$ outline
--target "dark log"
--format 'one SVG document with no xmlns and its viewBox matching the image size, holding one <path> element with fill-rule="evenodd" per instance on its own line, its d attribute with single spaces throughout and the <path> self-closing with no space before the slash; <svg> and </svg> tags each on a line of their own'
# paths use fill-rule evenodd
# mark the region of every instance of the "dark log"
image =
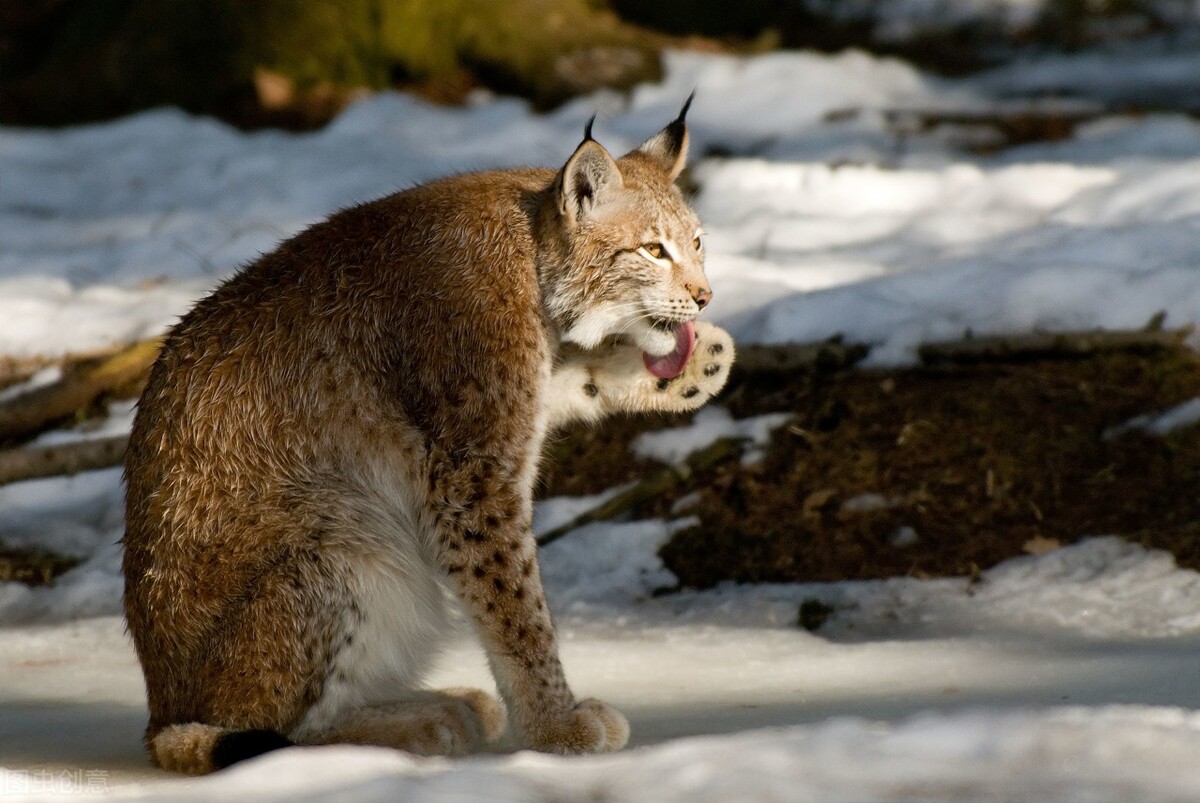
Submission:
<svg viewBox="0 0 1200 803">
<path fill-rule="evenodd" d="M 923 344 L 917 349 L 920 360 L 927 365 L 961 365 L 994 362 L 1026 361 L 1038 359 L 1077 359 L 1099 353 L 1119 351 L 1134 352 L 1146 352 L 1179 347 L 1192 332 L 1192 326 L 1178 329 L 1147 328 L 1142 330 L 1099 330 L 1051 333 L 1035 333 L 1009 336 L 967 337 L 961 340 Z"/>
</svg>

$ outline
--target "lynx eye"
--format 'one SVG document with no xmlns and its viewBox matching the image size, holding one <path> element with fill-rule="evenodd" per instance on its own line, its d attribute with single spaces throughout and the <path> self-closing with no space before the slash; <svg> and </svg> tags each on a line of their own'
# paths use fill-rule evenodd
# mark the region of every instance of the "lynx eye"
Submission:
<svg viewBox="0 0 1200 803">
<path fill-rule="evenodd" d="M 693 241 L 694 248 L 698 251 L 702 250 L 702 244 L 701 237 L 697 234 Z"/>
<path fill-rule="evenodd" d="M 655 243 L 648 243 L 643 245 L 642 248 L 649 256 L 655 259 L 663 259 L 666 255 L 666 250 L 662 243 L 653 242 Z"/>
</svg>

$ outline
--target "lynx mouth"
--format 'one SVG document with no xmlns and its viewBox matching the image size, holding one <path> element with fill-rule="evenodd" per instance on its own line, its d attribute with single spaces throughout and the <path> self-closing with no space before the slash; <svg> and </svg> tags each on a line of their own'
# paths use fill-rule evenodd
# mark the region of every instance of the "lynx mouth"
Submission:
<svg viewBox="0 0 1200 803">
<path fill-rule="evenodd" d="M 673 333 L 675 338 L 674 348 L 668 353 L 664 355 L 643 354 L 644 365 L 651 374 L 662 379 L 673 379 L 682 373 L 693 352 L 695 344 L 695 328 L 691 321 L 681 323 L 660 325 L 656 321 L 655 328 L 664 328 Z"/>
</svg>

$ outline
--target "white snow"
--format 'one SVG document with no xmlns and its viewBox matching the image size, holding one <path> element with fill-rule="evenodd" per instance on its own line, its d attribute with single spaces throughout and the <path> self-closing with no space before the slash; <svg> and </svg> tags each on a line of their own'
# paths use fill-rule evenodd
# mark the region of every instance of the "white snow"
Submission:
<svg viewBox="0 0 1200 803">
<path fill-rule="evenodd" d="M 319 133 L 244 133 L 169 109 L 62 131 L 0 129 L 0 353 L 18 355 L 86 350 L 158 333 L 236 266 L 336 208 L 457 170 L 564 161 L 596 108 L 598 137 L 616 151 L 633 146 L 672 117 L 693 87 L 694 166 L 716 300 L 709 316 L 744 342 L 811 341 L 838 334 L 871 344 L 874 364 L 907 363 L 923 340 L 1044 329 L 1142 326 L 1161 309 L 1172 327 L 1200 321 L 1200 123 L 1179 114 L 1101 118 L 1064 141 L 1012 148 L 989 158 L 970 156 L 944 131 L 897 131 L 887 121 L 892 109 L 987 109 L 997 95 L 1069 87 L 1101 99 L 1129 75 L 1180 77 L 1192 61 L 1153 50 L 1097 72 L 1087 53 L 956 81 L 931 78 L 899 61 L 859 54 L 788 53 L 746 58 L 673 53 L 663 85 L 639 87 L 628 99 L 606 92 L 539 117 L 518 101 L 480 96 L 466 109 L 440 109 L 396 93 L 367 98 Z M 137 665 L 120 619 L 122 502 L 119 469 L 0 487 L 0 542 L 48 547 L 84 560 L 49 589 L 0 582 L 0 792 L 68 797 L 99 787 L 126 799 L 504 799 L 725 800 L 966 799 L 1179 800 L 1200 798 L 1200 683 L 1200 575 L 1176 567 L 1170 557 L 1107 536 L 996 566 L 980 578 L 751 586 L 657 594 L 676 583 L 656 554 L 671 532 L 695 518 L 589 525 L 544 548 L 542 570 L 563 637 L 564 662 L 575 689 L 621 706 L 633 723 L 633 750 L 609 757 L 565 759 L 522 753 L 425 762 L 387 751 L 347 748 L 284 751 L 200 782 L 172 780 L 148 767 L 140 743 L 146 708 Z M 686 428 L 644 436 L 638 451 L 674 465 L 718 436 L 760 439 L 786 415 L 739 421 L 713 406 Z M 443 656 L 434 683 L 492 685 L 481 650 L 464 635 Z M 608 495 L 539 504 L 535 527 L 544 533 L 604 500 Z M 1128 423 L 1158 433 L 1197 421 L 1194 402 Z M 834 615 L 815 635 L 796 626 L 798 605 L 810 598 L 834 607 Z M 124 432 L 133 410 L 126 403 L 100 431 L 49 434 L 43 442 Z M 980 3 L 1018 20 L 1029 5 L 1019 0 Z M 846 505 L 862 511 L 890 501 L 863 497 Z M 913 2 L 907 20 L 941 3 Z"/>
<path fill-rule="evenodd" d="M 805 0 L 809 8 L 829 15 L 844 22 L 870 22 L 880 39 L 905 40 L 921 35 L 931 35 L 951 30 L 965 24 L 986 22 L 1016 29 L 1026 28 L 1049 3 L 1044 0 L 921 0 Z"/>
<path fill-rule="evenodd" d="M 969 161 L 934 136 L 892 133 L 877 112 L 889 108 L 987 104 L 983 84 L 932 80 L 900 62 L 849 52 L 836 56 L 784 52 L 750 59 L 680 53 L 670 56 L 665 84 L 638 88 L 626 104 L 610 93 L 574 102 L 551 116 L 538 117 L 516 100 L 494 100 L 463 109 L 439 109 L 401 95 L 383 94 L 356 104 L 325 130 L 300 136 L 268 131 L 250 135 L 166 109 L 110 123 L 55 132 L 0 130 L 0 166 L 6 178 L 0 219 L 0 352 L 17 355 L 91 348 L 158 332 L 217 280 L 304 225 L 336 208 L 455 170 L 565 160 L 593 108 L 608 109 L 596 131 L 615 151 L 632 146 L 675 114 L 681 97 L 700 87 L 691 117 L 697 155 L 714 146 L 745 156 L 698 162 L 698 208 L 709 232 L 710 274 L 717 293 L 712 313 L 741 340 L 813 340 L 835 333 L 879 345 L 872 358 L 879 363 L 909 361 L 917 341 L 959 336 L 964 329 L 997 332 L 1090 325 L 1137 326 L 1162 309 L 1174 324 L 1198 319 L 1200 296 L 1190 274 L 1200 255 L 1195 229 L 1200 223 L 1200 127 L 1182 116 L 1122 122 L 1120 134 L 1102 130 L 1073 142 Z"/>
<path fill-rule="evenodd" d="M 781 426 L 792 416 L 788 413 L 772 413 L 734 421 L 727 409 L 718 405 L 709 405 L 696 413 L 691 424 L 683 427 L 658 430 L 640 434 L 630 445 L 631 450 L 637 457 L 654 459 L 667 464 L 682 465 L 688 456 L 723 438 L 728 438 L 746 442 L 746 457 L 752 460 L 769 441 L 771 432 Z"/>
<path fill-rule="evenodd" d="M 1108 429 L 1103 434 L 1104 439 L 1111 439 L 1130 431 L 1139 430 L 1155 435 L 1163 436 L 1180 429 L 1200 423 L 1200 397 L 1188 400 L 1165 411 L 1137 416 L 1128 421 Z"/>
<path fill-rule="evenodd" d="M 596 523 L 579 528 L 570 537 L 557 540 L 541 549 L 539 560 L 551 607 L 560 616 L 578 612 L 589 613 L 598 607 L 624 609 L 631 602 L 645 601 L 656 591 L 673 588 L 678 585 L 676 578 L 663 566 L 656 553 L 675 531 L 699 523 L 693 517 L 668 523 L 656 520 L 620 524 Z"/>
<path fill-rule="evenodd" d="M 294 749 L 268 756 L 205 781 L 173 781 L 156 786 L 156 799 L 180 800 L 247 799 L 270 801 L 467 801 L 623 800 L 650 803 L 706 803 L 751 799 L 771 801 L 910 800 L 1188 800 L 1200 794 L 1191 763 L 1200 744 L 1200 721 L 1188 711 L 1124 706 L 1092 711 L 1069 709 L 1045 713 L 922 715 L 892 726 L 851 718 L 836 719 L 815 727 L 749 732 L 735 739 L 715 737 L 683 739 L 647 750 L 569 761 L 530 754 L 507 760 L 419 761 L 391 751 L 366 748 Z M 120 800 L 145 799 L 131 789 L 105 798 Z M 1174 749 L 1159 750 L 1164 734 L 1176 738 Z"/>
<path fill-rule="evenodd" d="M 978 334 L 1097 327 L 1138 329 L 1163 310 L 1172 326 L 1200 320 L 1200 284 L 1194 280 L 1200 258 L 1200 162 L 1195 158 L 1116 162 L 1103 166 L 1040 162 L 1012 164 L 954 164 L 934 168 L 888 169 L 873 165 L 834 167 L 822 164 L 776 164 L 759 160 L 710 161 L 700 168 L 704 188 L 697 205 L 709 233 L 711 275 L 717 290 L 733 285 L 732 303 L 719 308 L 737 339 L 768 342 L 813 341 L 837 333 L 876 345 L 869 360 L 877 364 L 911 362 L 919 342 L 958 338 L 968 329 Z M 1197 136 L 1195 123 L 1187 123 L 1186 137 Z M 737 277 L 747 277 L 753 284 L 740 290 Z"/>
<path fill-rule="evenodd" d="M 613 488 L 599 494 L 577 497 L 557 497 L 544 500 L 534 508 L 532 527 L 535 534 L 540 535 L 570 522 L 580 515 L 604 503 L 621 492 L 630 488 L 632 483 Z"/>
</svg>

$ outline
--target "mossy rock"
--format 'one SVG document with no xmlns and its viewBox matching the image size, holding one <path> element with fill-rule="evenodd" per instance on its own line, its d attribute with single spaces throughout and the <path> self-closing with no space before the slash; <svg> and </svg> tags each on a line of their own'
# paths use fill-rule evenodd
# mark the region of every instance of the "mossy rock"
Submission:
<svg viewBox="0 0 1200 803">
<path fill-rule="evenodd" d="M 465 88 L 480 85 L 528 97 L 543 108 L 601 86 L 623 87 L 659 77 L 658 38 L 619 21 L 614 14 L 585 0 L 511 0 L 501 3 L 478 0 L 157 0 L 76 0 L 54 15 L 9 13 L 0 17 L 0 67 L 9 79 L 0 101 L 0 121 L 25 124 L 60 124 L 105 118 L 159 105 L 174 105 L 243 123 L 272 122 L 319 123 L 357 90 L 401 86 Z M 31 0 L 14 0 L 17 6 L 35 7 Z"/>
</svg>

